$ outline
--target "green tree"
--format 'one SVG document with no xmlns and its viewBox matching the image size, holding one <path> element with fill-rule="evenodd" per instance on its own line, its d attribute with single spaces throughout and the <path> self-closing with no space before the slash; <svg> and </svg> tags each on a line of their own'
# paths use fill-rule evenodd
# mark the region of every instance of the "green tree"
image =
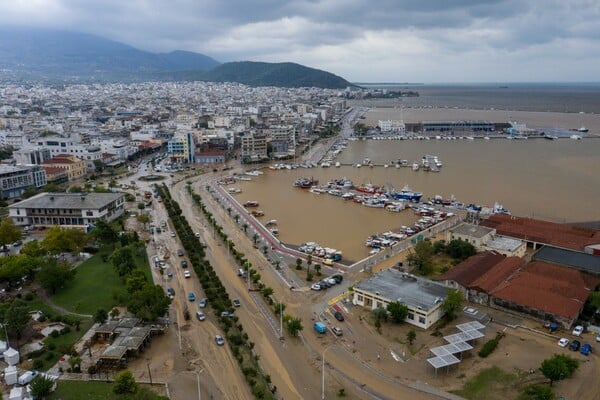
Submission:
<svg viewBox="0 0 600 400">
<path fill-rule="evenodd" d="M 127 304 L 128 311 L 132 313 L 137 317 L 149 321 L 154 320 L 165 315 L 170 304 L 170 299 L 166 296 L 163 287 L 147 282 L 142 289 L 131 294 Z"/>
<path fill-rule="evenodd" d="M 322 268 L 320 264 L 315 264 L 314 268 L 316 272 L 317 276 L 321 276 L 321 268 Z"/>
<path fill-rule="evenodd" d="M 301 258 L 297 258 L 296 261 L 296 270 L 301 270 L 302 268 L 302 260 Z"/>
<path fill-rule="evenodd" d="M 302 320 L 299 318 L 290 318 L 287 322 L 287 327 L 288 331 L 292 336 L 296 337 L 300 331 L 301 332 L 303 329 Z"/>
<path fill-rule="evenodd" d="M 550 358 L 543 361 L 541 365 L 540 370 L 544 376 L 550 380 L 550 387 L 556 381 L 568 378 L 578 369 L 579 361 L 567 355 L 559 354 L 555 354 Z"/>
<path fill-rule="evenodd" d="M 246 233 L 247 229 L 249 226 L 247 223 L 244 223 L 242 226 L 244 233 Z"/>
<path fill-rule="evenodd" d="M 58 254 L 66 252 L 74 253 L 76 254 L 80 252 L 86 244 L 89 239 L 89 236 L 81 230 L 73 228 L 62 228 L 55 226 L 50 229 L 40 244 L 51 254 Z"/>
<path fill-rule="evenodd" d="M 77 270 L 71 268 L 67 263 L 62 262 L 58 262 L 53 258 L 49 258 L 42 266 L 40 271 L 37 273 L 36 277 L 42 287 L 51 294 L 55 294 L 60 289 L 64 288 L 68 282 L 74 279 Z"/>
<path fill-rule="evenodd" d="M 406 338 L 409 343 L 411 346 L 416 338 L 416 331 L 415 333 L 414 329 L 411 329 L 407 332 L 406 337 Z"/>
<path fill-rule="evenodd" d="M 46 376 L 42 375 L 38 375 L 30 384 L 31 395 L 36 399 L 44 400 L 51 393 L 54 386 L 54 380 Z"/>
<path fill-rule="evenodd" d="M 532 384 L 525 387 L 522 393 L 519 395 L 518 400 L 554 400 L 555 396 L 551 388 L 547 386 L 541 385 Z"/>
<path fill-rule="evenodd" d="M 4 324 L 6 325 L 7 333 L 12 336 L 17 338 L 17 342 L 20 338 L 30 320 L 29 310 L 26 303 L 20 300 L 15 300 L 7 307 L 4 317 Z"/>
<path fill-rule="evenodd" d="M 446 250 L 446 246 L 444 242 L 440 241 L 435 241 L 433 244 L 433 250 L 434 254 L 438 254 Z"/>
<path fill-rule="evenodd" d="M 132 374 L 130 370 L 124 370 L 119 373 L 116 377 L 114 382 L 113 393 L 121 395 L 134 394 L 138 391 L 139 387 Z"/>
<path fill-rule="evenodd" d="M 379 307 L 377 307 L 371 311 L 371 313 L 373 317 L 375 322 L 380 324 L 382 320 L 387 322 L 388 316 L 388 312 L 385 308 Z"/>
<path fill-rule="evenodd" d="M 21 238 L 21 232 L 16 227 L 13 222 L 10 218 L 4 218 L 0 223 L 0 247 L 4 250 L 5 245 L 11 243 L 15 242 Z"/>
<path fill-rule="evenodd" d="M 454 289 L 450 289 L 447 294 L 446 298 L 442 305 L 443 310 L 446 312 L 447 316 L 451 321 L 455 316 L 455 312 L 460 309 L 463 301 L 463 295 L 461 291 Z"/>
<path fill-rule="evenodd" d="M 400 323 L 404 322 L 408 315 L 409 310 L 407 306 L 397 301 L 391 302 L 387 305 L 387 312 L 389 312 L 392 321 L 396 323 Z"/>
<path fill-rule="evenodd" d="M 94 314 L 94 316 L 93 318 L 95 323 L 104 324 L 108 318 L 108 314 L 106 310 L 102 308 L 98 308 Z"/>
<path fill-rule="evenodd" d="M 446 253 L 455 259 L 464 260 L 476 254 L 476 249 L 471 243 L 458 239 L 456 239 L 449 242 L 446 247 Z"/>
<path fill-rule="evenodd" d="M 240 217 L 237 213 L 236 215 L 233 216 L 235 217 L 233 217 L 236 223 L 237 224 L 238 224 Z"/>
<path fill-rule="evenodd" d="M 31 187 L 24 190 L 21 196 L 24 199 L 26 199 L 38 194 L 38 190 L 36 188 L 32 187 Z"/>
<path fill-rule="evenodd" d="M 108 258 L 115 269 L 117 271 L 118 275 L 122 277 L 131 273 L 136 267 L 133 250 L 130 246 L 126 246 L 118 249 L 113 252 L 113 254 Z"/>
<path fill-rule="evenodd" d="M 27 275 L 40 265 L 40 258 L 35 258 L 22 254 L 18 255 L 11 255 L 3 257 L 0 257 L 0 280 L 4 281 L 15 282 Z"/>
<path fill-rule="evenodd" d="M 102 161 L 98 159 L 93 161 L 95 168 L 95 172 L 97 173 L 101 173 L 104 169 L 104 165 Z"/>
<path fill-rule="evenodd" d="M 426 275 L 430 273 L 432 269 L 433 265 L 433 246 L 429 240 L 422 240 L 417 243 L 412 252 L 408 255 L 407 259 L 410 265 L 413 265 L 417 270 L 420 274 Z"/>
<path fill-rule="evenodd" d="M 35 258 L 41 257 L 47 254 L 46 249 L 42 246 L 38 240 L 33 240 L 23 244 L 20 253 L 22 255 L 26 255 L 30 257 Z"/>
<path fill-rule="evenodd" d="M 145 273 L 140 269 L 135 269 L 127 275 L 125 282 L 127 292 L 130 294 L 143 289 L 145 284 L 147 283 L 147 278 Z"/>
<path fill-rule="evenodd" d="M 253 240 L 253 244 L 256 246 L 259 236 L 257 233 L 254 233 L 252 238 Z"/>
<path fill-rule="evenodd" d="M 89 234 L 96 239 L 100 243 L 106 246 L 110 246 L 114 249 L 116 243 L 118 239 L 118 232 L 114 229 L 112 225 L 105 220 L 101 219 L 96 222 L 95 228 Z"/>
</svg>

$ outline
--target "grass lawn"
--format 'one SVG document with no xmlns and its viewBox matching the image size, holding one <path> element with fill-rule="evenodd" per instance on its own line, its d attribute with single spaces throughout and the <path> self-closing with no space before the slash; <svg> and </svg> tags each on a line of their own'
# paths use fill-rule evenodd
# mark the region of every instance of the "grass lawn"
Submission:
<svg viewBox="0 0 600 400">
<path fill-rule="evenodd" d="M 122 399 L 122 397 L 115 394 L 112 392 L 113 384 L 104 382 L 92 381 L 74 381 L 60 380 L 58 383 L 57 390 L 46 398 L 49 400 L 77 400 L 81 399 L 92 400 L 113 400 Z M 161 387 L 155 385 L 152 388 L 161 392 L 164 392 Z M 149 385 L 139 385 L 148 389 Z"/>
<path fill-rule="evenodd" d="M 77 272 L 72 282 L 65 288 L 51 298 L 54 303 L 70 311 L 83 314 L 93 315 L 98 308 L 103 308 L 108 311 L 118 304 L 113 295 L 117 291 L 124 291 L 125 288 L 120 278 L 109 261 L 104 262 L 102 259 L 102 251 L 84 262 L 76 269 Z M 136 264 L 144 270 L 149 280 L 151 280 L 151 273 L 147 259 L 141 256 L 135 256 Z"/>
<path fill-rule="evenodd" d="M 466 381 L 462 390 L 452 392 L 469 400 L 502 400 L 516 397 L 516 388 L 521 380 L 518 374 L 507 372 L 497 367 L 492 367 L 481 371 L 478 375 Z"/>
</svg>

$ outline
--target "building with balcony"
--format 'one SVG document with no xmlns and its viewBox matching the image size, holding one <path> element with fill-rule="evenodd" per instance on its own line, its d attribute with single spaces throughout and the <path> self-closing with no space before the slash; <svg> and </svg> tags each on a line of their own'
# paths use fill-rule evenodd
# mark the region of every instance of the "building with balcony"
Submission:
<svg viewBox="0 0 600 400">
<path fill-rule="evenodd" d="M 63 169 L 67 173 L 67 177 L 69 181 L 79 179 L 85 176 L 87 172 L 87 166 L 85 161 L 75 156 L 67 154 L 59 154 L 49 160 L 43 162 L 43 167 L 50 167 Z"/>
<path fill-rule="evenodd" d="M 195 149 L 193 135 L 191 132 L 184 134 L 178 134 L 168 141 L 167 146 L 167 152 L 169 156 L 173 162 L 182 163 L 189 163 L 194 162 L 194 153 Z"/>
<path fill-rule="evenodd" d="M 56 226 L 84 228 L 94 225 L 100 218 L 110 221 L 123 214 L 125 201 L 123 193 L 42 193 L 9 206 L 9 216 L 17 226 L 31 225 L 36 226 Z"/>
</svg>

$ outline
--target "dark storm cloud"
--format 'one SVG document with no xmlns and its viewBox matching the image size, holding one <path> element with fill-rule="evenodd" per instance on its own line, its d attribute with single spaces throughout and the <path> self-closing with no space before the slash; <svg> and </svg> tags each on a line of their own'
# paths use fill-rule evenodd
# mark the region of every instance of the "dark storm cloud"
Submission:
<svg viewBox="0 0 600 400">
<path fill-rule="evenodd" d="M 450 77 L 463 72 L 470 77 L 464 62 L 485 66 L 494 59 L 494 65 L 518 62 L 535 67 L 535 61 L 525 59 L 529 53 L 546 62 L 554 57 L 560 63 L 560 53 L 566 50 L 591 64 L 599 59 L 600 3 L 596 0 L 305 0 L 43 0 L 19 1 L 0 0 L 0 23 L 60 28 L 91 33 L 153 51 L 168 51 L 179 49 L 203 52 L 223 61 L 242 59 L 288 60 L 308 63 L 321 68 L 335 68 L 336 72 L 356 76 L 368 61 L 369 68 L 365 71 L 383 74 L 412 71 L 417 74 L 440 72 Z M 446 64 L 445 70 L 437 70 L 430 60 Z M 414 63 L 405 62 L 409 57 Z"/>
</svg>

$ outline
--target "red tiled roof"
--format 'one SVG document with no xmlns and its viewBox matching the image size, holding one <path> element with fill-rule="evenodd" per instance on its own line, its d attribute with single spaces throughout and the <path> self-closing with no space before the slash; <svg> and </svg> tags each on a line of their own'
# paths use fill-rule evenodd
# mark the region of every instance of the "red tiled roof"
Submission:
<svg viewBox="0 0 600 400">
<path fill-rule="evenodd" d="M 497 287 L 515 273 L 524 264 L 524 260 L 519 257 L 506 257 L 497 264 L 492 266 L 488 271 L 471 283 L 470 288 L 476 288 L 483 292 L 488 293 Z"/>
<path fill-rule="evenodd" d="M 494 297 L 534 309 L 543 311 L 570 319 L 576 318 L 581 311 L 591 291 L 600 283 L 600 279 L 577 270 L 541 262 L 532 262 L 512 277 L 490 293 Z"/>
<path fill-rule="evenodd" d="M 461 286 L 468 287 L 479 278 L 499 263 L 505 259 L 505 256 L 499 253 L 492 251 L 485 251 L 468 258 L 468 259 L 455 266 L 437 278 L 437 280 L 449 280 L 454 281 L 461 285 Z"/>
<path fill-rule="evenodd" d="M 581 251 L 588 245 L 600 243 L 600 231 L 596 230 L 529 218 L 518 217 L 501 214 L 494 214 L 488 219 L 482 222 L 482 225 L 496 229 L 497 234 L 551 245 L 559 247 Z"/>
<path fill-rule="evenodd" d="M 53 175 L 61 173 L 66 174 L 66 170 L 63 168 L 51 166 L 43 165 L 42 167 L 46 172 L 48 174 Z"/>
<path fill-rule="evenodd" d="M 115 154 L 107 153 L 102 153 L 103 160 L 104 159 L 108 159 L 116 156 Z"/>
</svg>

